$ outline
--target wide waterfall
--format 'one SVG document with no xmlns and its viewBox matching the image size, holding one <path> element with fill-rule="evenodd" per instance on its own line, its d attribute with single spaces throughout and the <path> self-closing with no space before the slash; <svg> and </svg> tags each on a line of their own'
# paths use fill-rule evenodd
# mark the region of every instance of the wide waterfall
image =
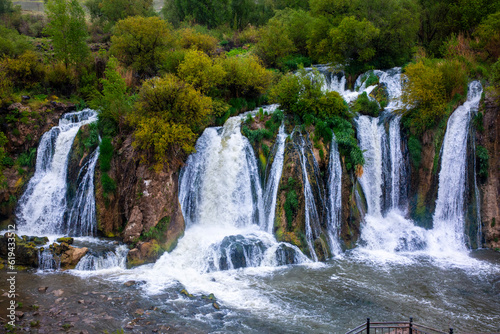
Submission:
<svg viewBox="0 0 500 334">
<path fill-rule="evenodd" d="M 67 198 L 66 200 L 68 159 L 71 147 L 80 127 L 97 120 L 97 112 L 87 109 L 79 112 L 69 113 L 62 116 L 58 126 L 54 127 L 43 135 L 38 146 L 37 158 L 35 174 L 30 180 L 24 193 L 19 201 L 17 209 L 18 228 L 22 233 L 39 234 L 59 234 L 64 233 L 64 216 L 67 209 Z M 77 225 L 88 230 L 75 231 L 77 235 L 84 235 L 91 234 L 94 227 L 84 219 L 89 218 L 85 212 L 83 216 L 79 216 Z M 92 168 L 96 166 L 94 160 Z M 85 208 L 78 208 L 79 212 Z M 70 230 L 74 225 L 70 224 Z M 91 181 L 86 183 L 90 185 Z M 93 171 L 91 179 L 93 179 Z M 82 192 L 81 196 L 85 196 Z M 91 199 L 93 200 L 93 193 Z"/>
<path fill-rule="evenodd" d="M 434 227 L 432 233 L 432 247 L 434 251 L 438 252 L 446 249 L 451 251 L 456 250 L 465 250 L 466 245 L 464 232 L 465 222 L 464 212 L 465 212 L 464 199 L 466 180 L 467 158 L 467 145 L 470 122 L 472 113 L 477 111 L 483 90 L 480 82 L 476 81 L 469 84 L 467 100 L 464 104 L 456 109 L 448 120 L 447 129 L 443 143 L 439 179 L 438 197 L 436 203 L 436 208 L 433 219 L 434 223 Z"/>
<path fill-rule="evenodd" d="M 181 173 L 179 185 L 179 199 L 187 226 L 185 234 L 174 251 L 165 255 L 156 263 L 155 268 L 161 270 L 167 266 L 186 266 L 201 273 L 206 272 L 245 267 L 272 266 L 308 261 L 295 246 L 277 242 L 272 233 L 277 190 L 283 166 L 284 144 L 286 137 L 283 125 L 280 129 L 270 171 L 263 192 L 255 155 L 247 138 L 242 135 L 240 129 L 242 116 L 228 119 L 222 128 L 207 128 L 196 143 L 196 152 L 189 157 Z"/>
</svg>

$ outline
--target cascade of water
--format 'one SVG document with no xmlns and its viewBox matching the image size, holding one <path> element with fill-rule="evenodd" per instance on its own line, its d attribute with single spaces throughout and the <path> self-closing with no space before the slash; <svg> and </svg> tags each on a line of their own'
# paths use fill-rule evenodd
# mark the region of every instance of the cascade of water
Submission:
<svg viewBox="0 0 500 334">
<path fill-rule="evenodd" d="M 338 147 L 335 136 L 333 136 L 331 144 L 328 171 L 328 197 L 327 226 L 329 246 L 332 254 L 337 255 L 341 253 L 340 240 L 341 215 L 342 211 L 342 198 L 341 194 L 342 184 L 342 167 Z"/>
<path fill-rule="evenodd" d="M 319 227 L 320 219 L 317 210 L 313 190 L 311 186 L 309 178 L 308 161 L 306 154 L 306 148 L 313 155 L 301 133 L 295 133 L 298 139 L 298 143 L 296 145 L 299 155 L 301 166 L 303 182 L 303 186 L 305 205 L 305 223 L 306 241 L 310 251 L 311 257 L 314 261 L 318 261 L 314 246 L 314 239 L 319 236 L 320 226 Z M 314 171 L 314 165 L 310 170 Z"/>
<path fill-rule="evenodd" d="M 87 109 L 82 111 L 63 115 L 60 120 L 58 126 L 53 128 L 42 136 L 38 149 L 35 174 L 29 182 L 26 190 L 19 201 L 17 209 L 18 228 L 26 233 L 51 234 L 61 232 L 64 214 L 66 210 L 66 178 L 69 153 L 74 139 L 81 126 L 96 121 L 98 117 L 94 111 Z"/>
<path fill-rule="evenodd" d="M 467 144 L 471 113 L 476 111 L 478 107 L 482 92 L 482 86 L 477 80 L 469 84 L 469 90 L 467 100 L 464 104 L 456 109 L 450 117 L 447 124 L 447 128 L 443 143 L 441 169 L 439 175 L 439 186 L 435 212 L 433 217 L 434 223 L 434 227 L 432 231 L 432 241 L 431 250 L 441 251 L 445 248 L 451 250 L 465 250 L 464 225 L 464 198 L 466 178 L 467 158 Z"/>
<path fill-rule="evenodd" d="M 273 233 L 274 220 L 276 207 L 277 195 L 278 190 L 283 168 L 284 153 L 286 137 L 287 137 L 284 128 L 284 123 L 280 126 L 275 147 L 276 147 L 274 157 L 270 171 L 266 181 L 266 185 L 264 195 L 265 215 L 266 219 L 264 229 L 268 231 L 268 233 Z"/>
<path fill-rule="evenodd" d="M 60 268 L 60 262 L 58 258 L 54 257 L 54 256 L 50 251 L 49 249 L 45 249 L 42 251 L 38 250 L 38 270 L 41 271 L 52 271 L 59 270 Z"/>
<path fill-rule="evenodd" d="M 94 271 L 113 268 L 119 268 L 126 269 L 126 260 L 128 252 L 128 247 L 125 245 L 120 245 L 113 251 L 108 250 L 99 254 L 95 254 L 90 252 L 81 258 L 74 270 L 87 271 Z"/>
<path fill-rule="evenodd" d="M 79 182 L 75 198 L 72 207 L 68 209 L 66 224 L 66 234 L 75 236 L 92 235 L 96 234 L 95 233 L 96 212 L 94 190 L 94 173 L 99 155 L 99 147 L 92 154 L 90 158 L 80 170 L 78 177 Z"/>
<path fill-rule="evenodd" d="M 406 199 L 406 192 L 404 191 L 407 180 L 406 173 L 406 169 L 401 148 L 401 143 L 400 124 L 401 116 L 396 116 L 390 121 L 389 128 L 389 135 L 391 171 L 391 202 L 390 204 L 392 209 L 400 208 Z"/>
<path fill-rule="evenodd" d="M 382 162 L 382 138 L 385 137 L 385 128 L 379 123 L 379 119 L 366 116 L 359 116 L 356 120 L 358 138 L 360 147 L 363 152 L 365 163 L 363 167 L 363 174 L 359 179 L 362 188 L 366 198 L 368 214 L 381 216 L 382 211 L 381 203 L 382 197 L 382 183 L 383 179 Z"/>
<path fill-rule="evenodd" d="M 185 167 L 182 172 L 179 188 L 179 198 L 185 219 L 188 226 L 199 224 L 224 224 L 228 226 L 245 226 L 262 223 L 264 214 L 262 202 L 262 192 L 256 159 L 251 146 L 247 139 L 241 134 L 240 127 L 241 117 L 233 117 L 228 119 L 223 128 L 207 128 L 198 141 L 196 147 L 197 152 L 189 157 Z"/>
</svg>

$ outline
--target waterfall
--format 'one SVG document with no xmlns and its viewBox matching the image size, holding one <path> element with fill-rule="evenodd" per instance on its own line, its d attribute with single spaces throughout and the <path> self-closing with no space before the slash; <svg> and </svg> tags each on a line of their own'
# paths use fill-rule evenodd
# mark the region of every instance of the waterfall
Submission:
<svg viewBox="0 0 500 334">
<path fill-rule="evenodd" d="M 476 112 L 482 95 L 482 85 L 477 81 L 473 81 L 469 86 L 467 100 L 463 105 L 457 108 L 449 118 L 442 148 L 442 156 L 441 169 L 439 175 L 439 186 L 435 212 L 433 218 L 434 226 L 432 232 L 432 245 L 431 249 L 435 251 L 441 251 L 445 249 L 461 251 L 465 251 L 464 220 L 464 199 L 466 179 L 467 157 L 467 143 L 471 116 L 471 112 Z"/>
<path fill-rule="evenodd" d="M 329 246 L 332 254 L 337 255 L 341 253 L 340 241 L 340 235 L 342 212 L 342 196 L 341 192 L 342 188 L 342 167 L 338 147 L 335 136 L 333 136 L 330 149 L 330 153 L 328 171 L 328 179 L 327 183 L 328 189 L 327 226 Z"/>
<path fill-rule="evenodd" d="M 90 251 L 80 260 L 74 270 L 85 271 L 94 271 L 115 268 L 119 268 L 126 269 L 126 260 L 128 251 L 128 247 L 125 245 L 119 245 L 114 251 L 108 250 L 98 253 Z"/>
<path fill-rule="evenodd" d="M 74 236 L 91 235 L 95 235 L 96 212 L 94 190 L 94 173 L 99 155 L 99 147 L 92 154 L 90 158 L 80 170 L 78 177 L 79 182 L 75 198 L 72 207 L 68 209 L 66 224 L 66 234 Z"/>
<path fill-rule="evenodd" d="M 52 254 L 52 252 L 48 249 L 44 249 L 42 252 L 39 248 L 38 253 L 38 271 L 52 271 L 59 270 L 60 268 L 60 260 Z"/>
<path fill-rule="evenodd" d="M 264 199 L 266 223 L 265 229 L 266 229 L 268 233 L 273 233 L 273 229 L 274 223 L 278 189 L 282 173 L 284 156 L 285 143 L 287 136 L 284 129 L 284 123 L 280 126 L 275 147 L 276 147 L 274 157 L 270 171 L 266 181 L 266 185 L 264 195 Z"/>
<path fill-rule="evenodd" d="M 400 208 L 405 203 L 406 197 L 406 190 L 405 192 L 407 182 L 406 167 L 403 156 L 401 146 L 400 124 L 401 116 L 397 115 L 389 123 L 390 152 L 391 174 L 390 181 L 391 179 L 391 199 L 390 206 L 394 209 Z"/>
<path fill-rule="evenodd" d="M 43 135 L 39 143 L 35 173 L 28 184 L 26 190 L 19 200 L 17 210 L 18 228 L 26 233 L 37 234 L 54 234 L 62 232 L 64 215 L 66 208 L 66 192 L 67 186 L 66 179 L 69 153 L 75 137 L 79 129 L 82 125 L 97 121 L 97 116 L 94 111 L 87 109 L 79 112 L 69 113 L 62 116 L 58 126 L 54 127 Z"/>
<path fill-rule="evenodd" d="M 180 174 L 179 189 L 179 199 L 186 223 L 185 235 L 171 253 L 164 254 L 155 265 L 154 272 L 170 270 L 177 280 L 183 276 L 186 268 L 201 273 L 242 268 L 297 263 L 307 261 L 297 247 L 278 242 L 268 230 L 272 231 L 278 186 L 283 166 L 284 144 L 286 138 L 283 125 L 278 134 L 275 155 L 264 192 L 262 190 L 255 154 L 247 138 L 242 135 L 240 127 L 244 115 L 229 118 L 223 127 L 207 128 L 196 143 L 196 153 L 190 155 Z"/>
<path fill-rule="evenodd" d="M 359 116 L 356 121 L 359 144 L 361 149 L 364 153 L 365 163 L 363 167 L 363 174 L 359 180 L 367 201 L 368 211 L 367 213 L 371 215 L 381 215 L 382 211 L 381 200 L 382 202 L 382 183 L 383 179 L 382 162 L 382 138 L 385 137 L 385 130 L 383 125 L 379 124 L 379 119 L 367 116 Z"/>
<path fill-rule="evenodd" d="M 308 166 L 309 159 L 308 161 L 306 154 L 307 149 L 313 157 L 313 162 L 315 165 L 316 161 L 310 147 L 307 144 L 303 136 L 299 132 L 295 132 L 295 135 L 298 139 L 298 143 L 294 142 L 299 153 L 303 182 L 303 186 L 305 205 L 305 235 L 311 257 L 314 261 L 318 261 L 314 246 L 314 241 L 320 234 L 320 218 L 316 206 L 313 190 L 310 183 L 309 177 L 310 171 L 314 175 L 311 177 L 315 177 L 315 170 L 318 166 Z"/>
</svg>

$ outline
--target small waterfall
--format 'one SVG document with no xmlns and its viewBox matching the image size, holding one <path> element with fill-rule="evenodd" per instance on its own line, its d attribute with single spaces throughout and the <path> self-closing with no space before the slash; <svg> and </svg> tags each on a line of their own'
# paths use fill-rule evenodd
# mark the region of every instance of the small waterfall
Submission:
<svg viewBox="0 0 500 334">
<path fill-rule="evenodd" d="M 92 154 L 90 158 L 80 170 L 78 177 L 79 182 L 75 198 L 72 207 L 68 209 L 66 224 L 66 234 L 74 236 L 94 235 L 96 227 L 96 212 L 94 190 L 94 173 L 99 155 L 99 146 Z"/>
<path fill-rule="evenodd" d="M 42 252 L 39 248 L 38 253 L 38 271 L 55 271 L 60 269 L 60 260 L 52 254 L 52 252 L 48 249 L 44 249 Z"/>
<path fill-rule="evenodd" d="M 120 245 L 113 251 L 109 250 L 98 253 L 94 253 L 90 251 L 80 260 L 74 270 L 85 271 L 94 271 L 106 269 L 117 268 L 126 269 L 126 260 L 128 252 L 128 247 L 125 245 Z"/>
<path fill-rule="evenodd" d="M 359 180 L 367 201 L 368 210 L 367 214 L 380 216 L 382 212 L 382 187 L 383 176 L 382 163 L 383 159 L 382 144 L 382 139 L 386 136 L 384 127 L 379 123 L 379 119 L 367 116 L 359 116 L 356 121 L 359 144 L 362 151 L 364 151 L 365 164 L 363 168 L 364 171 L 362 176 Z"/>
<path fill-rule="evenodd" d="M 265 229 L 269 233 L 273 234 L 273 229 L 274 223 L 278 189 L 282 173 L 284 157 L 285 143 L 287 136 L 284 130 L 284 123 L 280 126 L 275 147 L 276 147 L 274 157 L 270 171 L 266 181 L 266 185 L 264 195 L 264 199 L 266 223 Z"/>
<path fill-rule="evenodd" d="M 406 198 L 407 170 L 403 156 L 401 146 L 400 124 L 401 116 L 397 115 L 389 122 L 389 143 L 390 147 L 391 177 L 390 176 L 391 184 L 391 196 L 390 207 L 394 209 L 400 208 L 405 204 Z"/>
<path fill-rule="evenodd" d="M 438 196 L 436 202 L 436 209 L 433 217 L 434 223 L 434 227 L 432 231 L 432 249 L 436 251 L 441 251 L 444 249 L 463 251 L 465 250 L 464 222 L 464 199 L 466 179 L 467 157 L 467 143 L 471 116 L 471 112 L 477 111 L 483 90 L 481 84 L 477 81 L 473 81 L 469 86 L 467 101 L 455 110 L 448 120 L 446 133 L 443 141 L 441 170 L 439 176 L 439 181 Z"/>
<path fill-rule="evenodd" d="M 43 135 L 38 148 L 36 170 L 18 204 L 17 210 L 18 228 L 24 232 L 34 234 L 53 234 L 62 232 L 64 215 L 66 208 L 66 191 L 67 187 L 66 180 L 69 153 L 75 137 L 81 126 L 98 120 L 95 111 L 87 109 L 79 112 L 69 113 L 62 116 L 58 126 L 54 127 Z"/>
<path fill-rule="evenodd" d="M 227 120 L 223 128 L 207 128 L 198 141 L 196 147 L 197 152 L 189 157 L 185 167 L 181 173 L 181 179 L 179 187 L 179 198 L 187 226 L 198 224 L 224 224 L 228 226 L 246 226 L 263 222 L 264 211 L 262 201 L 262 192 L 256 159 L 250 144 L 240 131 L 241 117 L 232 117 Z"/>
<path fill-rule="evenodd" d="M 329 246 L 332 254 L 337 255 L 341 253 L 340 241 L 340 233 L 342 213 L 342 196 L 341 192 L 342 188 L 342 169 L 340 157 L 336 140 L 334 135 L 331 142 L 328 172 L 328 179 L 327 183 L 328 187 L 327 227 Z"/>
<path fill-rule="evenodd" d="M 315 177 L 314 170 L 318 167 L 314 166 L 308 166 L 308 160 L 306 154 L 306 150 L 308 150 L 310 154 L 314 156 L 310 148 L 301 134 L 297 132 L 295 134 L 298 139 L 296 144 L 299 155 L 301 166 L 303 182 L 303 186 L 305 205 L 305 223 L 306 241 L 310 251 L 311 257 L 314 261 L 318 261 L 314 246 L 314 241 L 320 234 L 321 229 L 320 225 L 320 217 L 317 211 L 313 190 L 310 183 L 309 176 L 311 170 L 313 173 L 313 177 Z"/>
</svg>

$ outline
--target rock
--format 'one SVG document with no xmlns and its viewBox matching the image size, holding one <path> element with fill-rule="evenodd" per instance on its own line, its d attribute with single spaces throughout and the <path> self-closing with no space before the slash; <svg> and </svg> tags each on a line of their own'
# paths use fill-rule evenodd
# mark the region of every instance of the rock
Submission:
<svg viewBox="0 0 500 334">
<path fill-rule="evenodd" d="M 69 245 L 73 244 L 74 240 L 74 238 L 70 237 L 62 237 L 55 240 L 59 243 L 65 243 Z"/>
<path fill-rule="evenodd" d="M 131 212 L 129 220 L 126 228 L 124 232 L 124 241 L 126 242 L 130 242 L 134 240 L 135 238 L 139 237 L 143 229 L 142 221 L 143 219 L 143 215 L 141 211 L 138 206 L 134 206 Z"/>
<path fill-rule="evenodd" d="M 85 304 L 85 301 L 83 300 L 78 300 L 78 304 Z"/>
<path fill-rule="evenodd" d="M 137 309 L 135 312 L 135 314 L 139 315 L 143 315 L 144 314 L 144 310 L 140 309 Z"/>
<path fill-rule="evenodd" d="M 194 298 L 194 295 L 193 295 L 189 293 L 188 293 L 186 289 L 183 289 L 179 292 L 182 294 L 190 298 Z"/>
<path fill-rule="evenodd" d="M 76 248 L 68 245 L 68 249 L 64 251 L 61 255 L 60 260 L 61 258 L 61 268 L 66 269 L 73 269 L 78 263 L 81 259 L 81 258 L 87 254 L 88 250 L 89 249 L 85 247 L 81 248 Z M 62 243 L 61 245 L 67 245 L 66 243 Z"/>
<path fill-rule="evenodd" d="M 54 296 L 59 297 L 65 292 L 61 289 L 57 289 L 59 290 L 54 290 L 52 293 Z"/>
<path fill-rule="evenodd" d="M 16 246 L 15 252 L 16 256 L 16 265 L 21 265 L 34 267 L 38 267 L 38 250 L 34 242 L 26 241 L 16 235 L 14 235 Z M 8 254 L 8 245 L 9 233 L 5 233 L 4 237 L 0 237 L 0 257 L 7 258 Z"/>
<path fill-rule="evenodd" d="M 128 281 L 123 284 L 128 287 L 132 286 L 136 284 L 136 281 L 130 280 L 132 281 Z"/>
<path fill-rule="evenodd" d="M 31 99 L 31 97 L 26 95 L 23 95 L 22 98 L 23 101 L 27 101 Z"/>
<path fill-rule="evenodd" d="M 212 305 L 215 309 L 219 310 L 220 308 L 220 307 L 215 301 Z"/>
<path fill-rule="evenodd" d="M 25 314 L 21 311 L 15 311 L 15 316 L 19 318 L 22 318 L 24 315 Z"/>
<path fill-rule="evenodd" d="M 39 291 L 37 292 L 44 293 L 47 291 L 48 287 L 39 287 L 38 290 Z"/>
</svg>

